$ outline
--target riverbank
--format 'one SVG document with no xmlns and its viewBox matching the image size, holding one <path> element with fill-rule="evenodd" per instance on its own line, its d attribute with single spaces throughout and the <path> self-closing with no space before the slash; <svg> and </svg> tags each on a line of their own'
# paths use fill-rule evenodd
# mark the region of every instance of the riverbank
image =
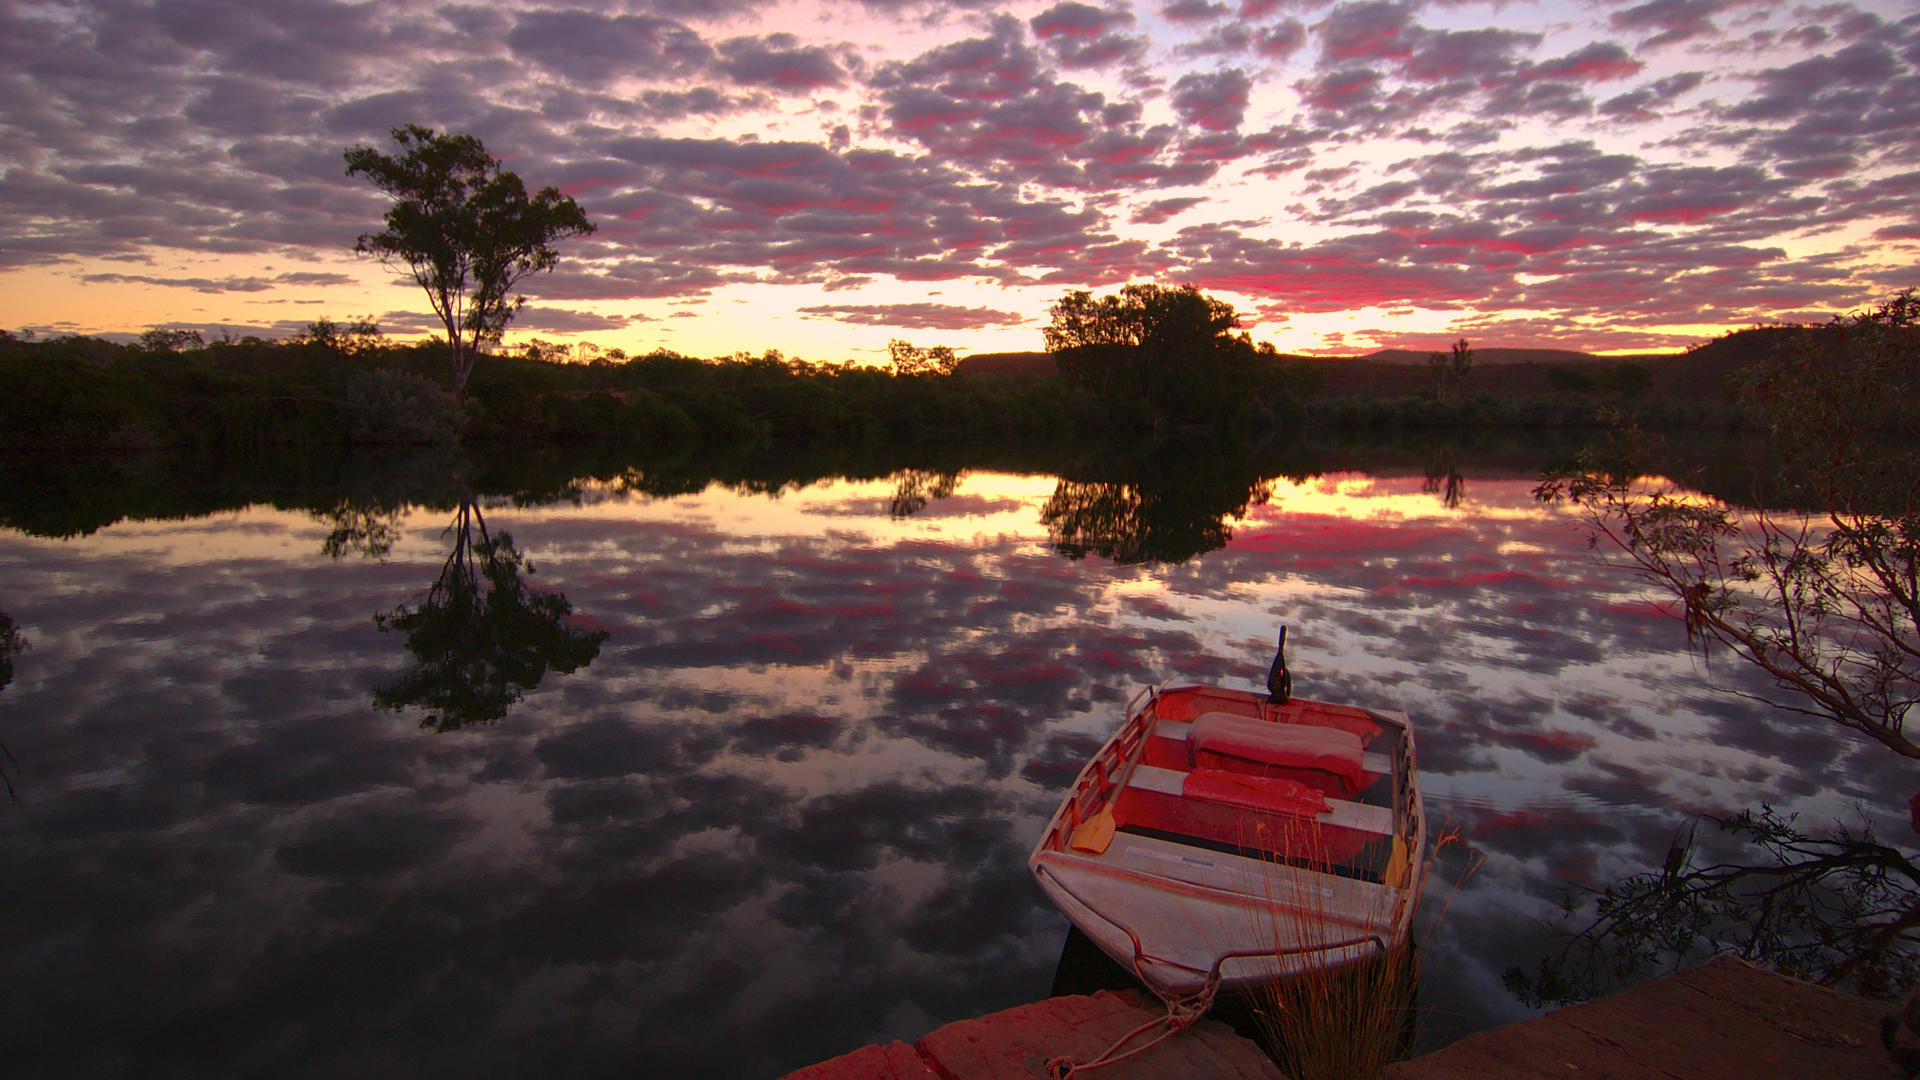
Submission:
<svg viewBox="0 0 1920 1080">
<path fill-rule="evenodd" d="M 1768 354 L 1800 331 L 1744 331 L 1687 353 L 1628 360 L 1497 348 L 1441 387 L 1429 367 L 1392 354 L 1334 359 L 1253 354 L 1205 393 L 1186 387 L 1175 403 L 1154 404 L 1060 369 L 1060 356 L 1039 352 L 970 357 L 949 373 L 808 362 L 774 352 L 705 360 L 661 350 L 644 356 L 606 355 L 583 361 L 531 350 L 481 356 L 459 402 L 445 388 L 448 364 L 444 344 L 359 340 L 231 341 L 173 351 L 77 337 L 30 341 L 0 337 L 0 452 L 195 449 L 245 457 L 268 447 L 447 445 L 518 447 L 642 446 L 657 449 L 765 447 L 778 439 L 841 446 L 946 448 L 1087 441 L 1110 453 L 1148 441 L 1254 448 L 1307 431 L 1506 430 L 1590 431 L 1608 426 L 1602 410 L 1631 416 L 1647 429 L 1721 431 L 1748 425 L 1746 413 L 1730 394 L 1729 373 Z"/>
</svg>

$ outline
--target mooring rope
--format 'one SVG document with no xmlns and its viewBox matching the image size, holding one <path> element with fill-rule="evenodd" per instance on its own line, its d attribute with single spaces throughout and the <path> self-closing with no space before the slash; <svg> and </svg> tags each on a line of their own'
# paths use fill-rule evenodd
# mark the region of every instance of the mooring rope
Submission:
<svg viewBox="0 0 1920 1080">
<path fill-rule="evenodd" d="M 1137 1056 L 1164 1041 L 1189 1029 L 1206 1015 L 1213 1003 L 1219 986 L 1217 971 L 1207 981 L 1200 991 L 1181 999 L 1159 994 L 1167 1010 L 1166 1015 L 1151 1019 L 1137 1026 L 1117 1040 L 1098 1056 L 1084 1063 L 1076 1063 L 1068 1056 L 1062 1055 L 1049 1059 L 1044 1066 L 1050 1080 L 1068 1080 Z M 1125 1052 L 1119 1052 L 1121 1048 L 1153 1028 L 1162 1025 L 1166 1028 L 1159 1035 Z"/>
</svg>

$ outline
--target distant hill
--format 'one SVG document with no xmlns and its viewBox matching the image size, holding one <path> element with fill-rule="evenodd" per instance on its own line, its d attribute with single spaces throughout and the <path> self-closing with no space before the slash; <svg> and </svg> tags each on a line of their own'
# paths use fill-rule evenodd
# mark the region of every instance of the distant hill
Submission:
<svg viewBox="0 0 1920 1080">
<path fill-rule="evenodd" d="M 1590 363 L 1611 363 L 1623 359 L 1635 359 L 1643 362 L 1649 358 L 1668 354 L 1648 354 L 1632 357 L 1599 357 L 1580 351 L 1550 349 L 1488 348 L 1473 347 L 1476 364 L 1500 365 L 1515 364 L 1576 365 Z M 1382 364 L 1407 364 L 1425 366 L 1432 352 L 1446 350 L 1427 350 L 1387 349 L 1356 358 Z"/>
<path fill-rule="evenodd" d="M 1042 376 L 1056 373 L 1057 367 L 1051 354 L 1043 351 L 1028 352 L 999 352 L 974 354 L 961 358 L 955 371 L 965 374 L 1004 374 Z"/>
</svg>

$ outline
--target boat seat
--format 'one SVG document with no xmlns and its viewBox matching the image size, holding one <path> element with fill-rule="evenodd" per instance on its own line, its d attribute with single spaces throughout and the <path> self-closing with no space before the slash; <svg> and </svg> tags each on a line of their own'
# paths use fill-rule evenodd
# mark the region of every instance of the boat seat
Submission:
<svg viewBox="0 0 1920 1080">
<path fill-rule="evenodd" d="M 1339 790 L 1327 793 L 1347 797 L 1365 785 L 1364 744 L 1358 735 L 1338 728 L 1276 723 L 1220 712 L 1209 712 L 1193 720 L 1187 736 L 1195 767 L 1312 780 L 1310 776 L 1299 776 L 1299 770 L 1329 774 L 1338 784 Z"/>
<path fill-rule="evenodd" d="M 1292 779 L 1261 776 L 1203 768 L 1186 773 L 1182 785 L 1182 794 L 1187 797 L 1227 803 L 1249 809 L 1303 817 L 1314 817 L 1328 812 L 1330 807 L 1323 793 L 1316 788 Z"/>
</svg>

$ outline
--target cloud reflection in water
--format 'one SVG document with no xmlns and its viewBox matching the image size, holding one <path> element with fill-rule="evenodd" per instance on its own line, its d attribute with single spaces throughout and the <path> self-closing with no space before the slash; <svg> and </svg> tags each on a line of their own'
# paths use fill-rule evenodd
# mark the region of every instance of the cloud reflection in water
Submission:
<svg viewBox="0 0 1920 1080">
<path fill-rule="evenodd" d="M 363 1074 L 767 1076 L 830 1054 L 1044 995 L 1065 926 L 1027 881 L 1023 857 L 1064 783 L 1117 721 L 1121 701 L 1148 681 L 1260 681 L 1275 624 L 1291 624 L 1291 662 L 1301 694 L 1403 707 L 1416 716 L 1432 814 L 1485 859 L 1429 942 L 1426 1005 L 1439 1039 L 1522 1014 L 1497 977 L 1545 947 L 1530 930 L 1571 882 L 1598 882 L 1658 860 L 1683 814 L 1760 801 L 1831 816 L 1855 802 L 1898 809 L 1897 778 L 1839 741 L 1710 690 L 1671 623 L 1625 575 L 1594 562 L 1570 521 L 1530 502 L 1530 479 L 1473 478 L 1453 507 L 1421 477 L 1281 480 L 1245 507 L 1225 547 L 1177 564 L 1060 557 L 1041 516 L 1056 487 L 1049 478 L 967 475 L 908 493 L 926 504 L 902 517 L 897 481 L 823 484 L 770 498 L 719 491 L 653 501 L 588 490 L 577 506 L 489 508 L 604 645 L 590 666 L 538 685 L 492 726 L 434 735 L 368 704 L 408 659 L 367 617 L 416 595 L 445 557 L 440 513 L 407 514 L 383 562 L 327 561 L 324 522 L 266 510 L 187 522 L 124 523 L 72 542 L 0 535 L 7 609 L 33 644 L 1 702 L 27 805 L 0 819 L 0 849 L 15 869 L 0 936 L 11 965 L 0 1030 L 31 1071 L 115 1074 L 143 1061 L 211 1074 L 247 1068 Z"/>
</svg>

